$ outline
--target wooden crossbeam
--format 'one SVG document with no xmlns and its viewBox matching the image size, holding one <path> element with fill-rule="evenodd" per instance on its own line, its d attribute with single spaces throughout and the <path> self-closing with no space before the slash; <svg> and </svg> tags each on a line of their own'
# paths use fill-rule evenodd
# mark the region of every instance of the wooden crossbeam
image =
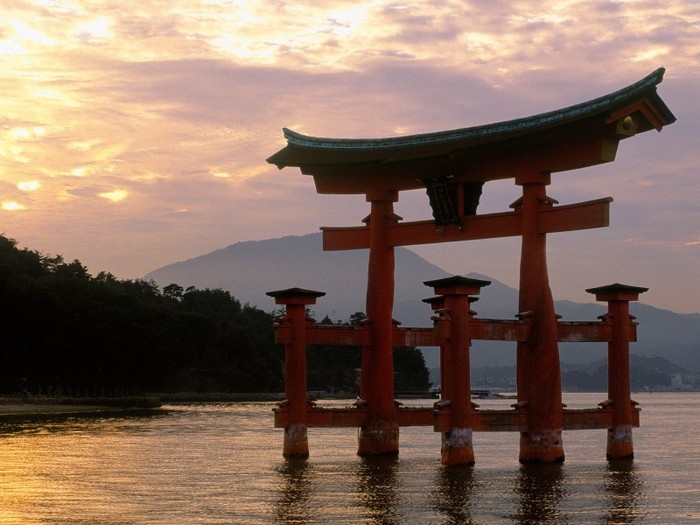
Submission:
<svg viewBox="0 0 700 525">
<path fill-rule="evenodd" d="M 558 206 L 541 210 L 539 214 L 540 230 L 541 233 L 554 233 L 568 231 L 572 231 L 610 226 L 609 225 L 609 204 L 613 201 L 612 196 L 600 199 L 567 205 Z"/>
<path fill-rule="evenodd" d="M 461 218 L 461 225 L 447 225 L 437 228 L 433 220 L 399 223 L 386 227 L 389 246 L 402 246 L 484 239 L 522 235 L 522 218 L 519 210 L 509 212 L 467 216 Z M 603 227 L 609 226 L 609 205 L 613 198 L 607 197 L 601 199 L 543 209 L 540 213 L 540 233 L 552 233 Z M 368 225 L 359 227 L 323 227 L 323 249 L 328 251 L 369 248 L 370 229 Z"/>
<path fill-rule="evenodd" d="M 368 346 L 371 342 L 370 329 L 353 326 L 313 325 L 306 328 L 306 340 L 308 345 L 341 346 Z M 482 319 L 475 318 L 470 321 L 469 326 L 470 339 L 476 340 L 526 341 L 529 333 L 529 325 L 526 321 L 514 320 Z M 612 340 L 612 324 L 595 321 L 559 321 L 557 325 L 559 342 L 608 342 Z M 442 339 L 438 329 L 419 327 L 397 327 L 392 331 L 393 347 L 419 347 L 440 346 Z M 276 342 L 282 344 L 289 342 L 291 335 L 289 327 L 283 325 L 276 327 Z M 636 323 L 631 322 L 629 326 L 630 338 L 632 342 L 637 340 Z"/>
<path fill-rule="evenodd" d="M 310 428 L 351 428 L 360 427 L 364 424 L 368 413 L 365 407 L 332 408 L 316 407 L 308 407 L 305 424 Z M 473 431 L 478 432 L 509 431 L 527 431 L 527 424 L 524 411 L 514 410 L 499 410 L 485 409 L 472 412 Z M 448 431 L 450 427 L 449 420 L 449 409 L 437 410 L 431 407 L 400 407 L 398 411 L 399 425 L 403 427 L 410 426 L 432 426 L 435 431 Z M 565 430 L 593 429 L 604 429 L 612 427 L 612 411 L 599 408 L 579 409 L 565 409 L 563 411 Z M 279 408 L 274 411 L 276 428 L 283 428 L 289 424 L 289 415 L 287 409 Z M 639 411 L 635 409 L 632 413 L 632 427 L 639 427 Z"/>
</svg>

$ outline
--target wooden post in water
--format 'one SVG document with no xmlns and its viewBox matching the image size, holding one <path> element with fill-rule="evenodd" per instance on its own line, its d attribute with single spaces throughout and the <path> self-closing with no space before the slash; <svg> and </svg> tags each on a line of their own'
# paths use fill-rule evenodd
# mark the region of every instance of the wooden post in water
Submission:
<svg viewBox="0 0 700 525">
<path fill-rule="evenodd" d="M 287 458 L 305 458 L 309 456 L 309 452 L 306 421 L 307 409 L 306 337 L 306 306 L 315 304 L 317 299 L 326 293 L 296 288 L 289 289 L 267 292 L 267 295 L 273 297 L 277 305 L 285 305 L 285 316 L 280 322 L 288 328 L 288 336 L 284 342 L 285 346 L 284 378 L 285 390 L 285 401 L 281 404 L 288 413 L 288 423 L 284 429 L 283 456 Z"/>
<path fill-rule="evenodd" d="M 606 409 L 612 410 L 612 427 L 608 429 L 606 456 L 608 460 L 621 459 L 630 459 L 634 457 L 632 434 L 632 429 L 636 408 L 631 398 L 631 385 L 629 363 L 629 347 L 633 318 L 629 313 L 629 301 L 638 301 L 639 295 L 649 289 L 616 283 L 609 285 L 585 290 L 595 295 L 597 301 L 604 301 L 608 303 L 608 313 L 604 316 L 605 322 L 610 323 L 612 328 L 611 338 L 608 344 L 608 400 L 603 404 Z"/>
<path fill-rule="evenodd" d="M 449 410 L 449 430 L 442 433 L 442 463 L 446 465 L 471 465 L 475 461 L 473 452 L 472 433 L 473 428 L 472 417 L 469 349 L 471 342 L 469 332 L 470 311 L 469 306 L 469 295 L 479 295 L 481 287 L 491 282 L 457 276 L 427 282 L 423 284 L 433 287 L 436 294 L 444 296 L 444 309 L 442 317 L 438 322 L 446 323 L 445 357 L 448 363 L 441 363 L 441 369 L 445 368 L 442 400 L 444 407 Z"/>
</svg>

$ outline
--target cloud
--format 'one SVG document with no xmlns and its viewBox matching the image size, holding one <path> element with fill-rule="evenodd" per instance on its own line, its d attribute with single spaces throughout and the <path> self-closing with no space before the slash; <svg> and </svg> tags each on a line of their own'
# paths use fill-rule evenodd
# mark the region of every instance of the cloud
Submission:
<svg viewBox="0 0 700 525">
<path fill-rule="evenodd" d="M 312 180 L 290 169 L 279 172 L 263 160 L 283 146 L 282 126 L 319 136 L 379 137 L 465 127 L 539 113 L 599 96 L 629 84 L 662 64 L 669 70 L 659 92 L 680 119 L 671 127 L 622 142 L 616 163 L 556 176 L 549 192 L 563 203 L 613 195 L 612 227 L 595 242 L 614 237 L 608 249 L 620 256 L 624 238 L 644 238 L 653 244 L 657 264 L 669 250 L 692 252 L 700 221 L 696 199 L 700 186 L 695 173 L 700 164 L 697 93 L 700 89 L 700 47 L 697 26 L 700 4 L 691 0 L 615 2 L 601 0 L 489 1 L 448 0 L 444 2 L 342 1 L 170 1 L 141 0 L 137 9 L 124 0 L 98 4 L 67 0 L 63 2 L 22 2 L 0 8 L 0 95 L 3 101 L 0 138 L 0 200 L 26 207 L 22 213 L 4 213 L 5 231 L 31 246 L 80 258 L 94 270 L 106 269 L 123 276 L 141 276 L 155 267 L 237 241 L 314 231 L 320 225 L 358 224 L 368 210 L 363 198 L 315 195 Z M 519 195 L 514 184 L 489 183 L 482 198 L 482 211 L 501 211 Z M 396 209 L 409 219 L 426 218 L 425 196 L 419 192 L 403 195 Z M 685 308 L 700 310 L 700 306 L 685 289 Z M 488 266 L 488 259 L 474 256 L 472 263 Z"/>
<path fill-rule="evenodd" d="M 0 207 L 5 211 L 13 211 L 24 210 L 25 206 L 15 201 L 3 201 L 0 203 Z"/>
<path fill-rule="evenodd" d="M 36 180 L 31 181 L 21 181 L 17 183 L 17 187 L 19 190 L 28 192 L 37 191 L 41 187 L 41 183 Z"/>
<path fill-rule="evenodd" d="M 99 193 L 98 196 L 109 201 L 114 202 L 121 202 L 129 196 L 129 192 L 125 190 L 121 189 L 116 189 L 111 191 Z"/>
</svg>

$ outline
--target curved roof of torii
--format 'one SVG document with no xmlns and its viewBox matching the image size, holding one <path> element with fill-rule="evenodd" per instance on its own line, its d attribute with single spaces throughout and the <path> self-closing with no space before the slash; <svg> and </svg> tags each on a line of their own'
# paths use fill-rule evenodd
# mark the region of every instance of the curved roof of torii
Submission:
<svg viewBox="0 0 700 525">
<path fill-rule="evenodd" d="M 439 132 L 375 139 L 326 138 L 308 136 L 284 128 L 287 146 L 268 158 L 267 162 L 283 167 L 299 167 L 304 174 L 313 175 L 319 193 L 365 193 L 373 189 L 382 189 L 395 191 L 420 188 L 425 180 L 446 177 L 465 182 L 477 182 L 514 177 L 524 169 L 546 172 L 570 170 L 613 160 L 619 140 L 653 129 L 660 131 L 662 127 L 675 121 L 675 117 L 657 94 L 656 87 L 663 79 L 664 69 L 660 68 L 633 84 L 604 96 L 565 108 L 528 117 L 492 124 Z"/>
</svg>

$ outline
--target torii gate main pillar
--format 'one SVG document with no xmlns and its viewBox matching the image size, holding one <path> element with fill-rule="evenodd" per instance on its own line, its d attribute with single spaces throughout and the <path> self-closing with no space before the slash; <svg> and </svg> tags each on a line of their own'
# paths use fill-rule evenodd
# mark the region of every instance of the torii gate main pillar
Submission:
<svg viewBox="0 0 700 525">
<path fill-rule="evenodd" d="M 549 173 L 535 173 L 516 176 L 516 183 L 523 187 L 523 196 L 514 206 L 519 207 L 522 214 L 522 231 L 519 308 L 520 315 L 531 317 L 531 330 L 529 340 L 519 342 L 517 348 L 517 376 L 518 408 L 526 414 L 527 430 L 520 433 L 520 463 L 545 462 L 559 462 L 565 460 L 562 439 L 563 421 L 560 367 L 558 349 L 557 321 L 552 294 L 549 284 L 546 257 L 546 235 L 539 226 L 540 211 L 552 206 L 553 201 L 546 196 L 546 186 L 551 182 Z"/>
<path fill-rule="evenodd" d="M 398 219 L 394 213 L 393 205 L 398 199 L 398 192 L 390 191 L 367 192 L 367 200 L 372 204 L 369 219 L 370 238 L 366 308 L 367 321 L 371 335 L 371 345 L 362 353 L 361 374 L 361 382 L 364 387 L 361 394 L 367 404 L 368 416 L 359 431 L 358 442 L 358 455 L 365 456 L 387 454 L 399 454 L 399 427 L 397 410 L 394 400 L 394 377 L 392 336 L 393 326 L 392 316 L 394 299 L 394 247 L 389 245 L 386 227 L 396 223 Z"/>
</svg>

